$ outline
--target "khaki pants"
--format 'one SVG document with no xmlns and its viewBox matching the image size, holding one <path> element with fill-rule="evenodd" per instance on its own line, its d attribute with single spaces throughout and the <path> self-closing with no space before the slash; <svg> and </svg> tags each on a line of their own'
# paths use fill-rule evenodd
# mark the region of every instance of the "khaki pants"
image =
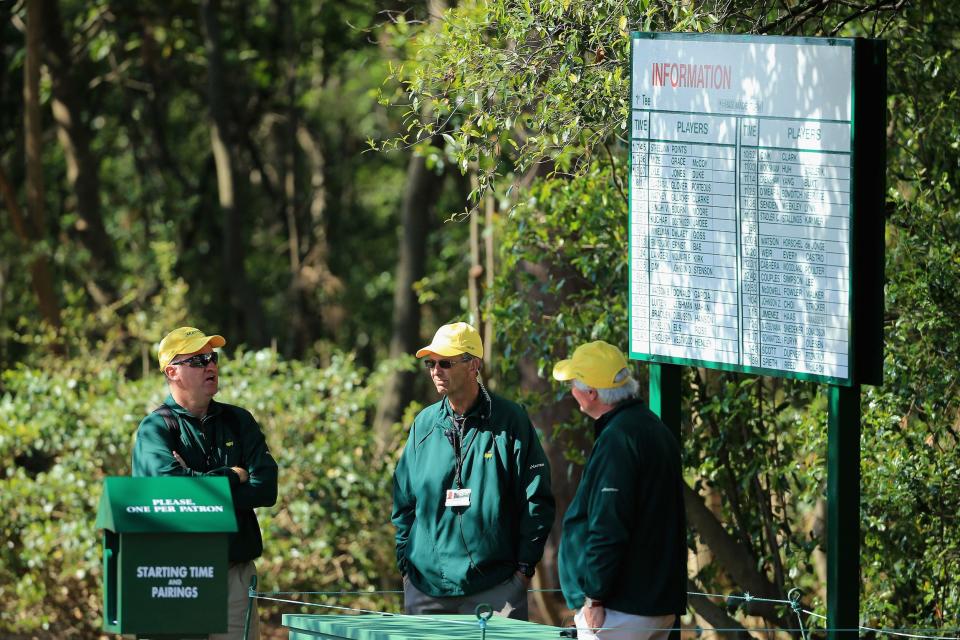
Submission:
<svg viewBox="0 0 960 640">
<path fill-rule="evenodd" d="M 604 622 L 601 629 L 594 631 L 587 627 L 582 610 L 577 611 L 574 619 L 577 629 L 577 640 L 668 640 L 676 619 L 674 614 L 663 616 L 641 616 L 629 614 L 607 608 Z"/>
<path fill-rule="evenodd" d="M 257 600 L 249 598 L 249 589 L 252 577 L 256 575 L 256 567 L 253 561 L 238 563 L 231 563 L 228 572 L 228 629 L 226 633 L 210 634 L 208 640 L 260 640 Z M 243 632 L 248 606 L 252 606 L 248 635 L 244 638 Z"/>
<path fill-rule="evenodd" d="M 425 594 L 416 588 L 406 577 L 403 581 L 405 613 L 413 615 L 434 614 L 474 614 L 477 606 L 483 603 L 488 604 L 492 607 L 494 614 L 515 619 L 528 620 L 527 587 L 519 576 L 513 574 L 506 581 L 482 592 L 465 596 L 435 597 Z"/>
</svg>

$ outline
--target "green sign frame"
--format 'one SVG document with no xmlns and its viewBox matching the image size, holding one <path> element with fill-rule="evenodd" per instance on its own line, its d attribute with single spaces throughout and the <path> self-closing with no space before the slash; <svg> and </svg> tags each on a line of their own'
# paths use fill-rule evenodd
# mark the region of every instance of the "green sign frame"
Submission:
<svg viewBox="0 0 960 640">
<path fill-rule="evenodd" d="M 634 151 L 635 115 L 643 113 L 659 113 L 656 103 L 640 109 L 635 64 L 637 47 L 650 41 L 680 52 L 706 42 L 712 47 L 755 45 L 770 48 L 779 45 L 790 47 L 842 47 L 850 51 L 849 100 L 849 187 L 847 248 L 847 300 L 838 305 L 850 312 L 846 318 L 847 362 L 846 375 L 826 375 L 762 365 L 770 359 L 758 360 L 763 346 L 758 344 L 755 358 L 761 365 L 744 363 L 744 314 L 740 311 L 737 329 L 740 362 L 721 361 L 707 357 L 666 355 L 636 348 L 637 329 L 653 334 L 649 312 L 644 326 L 634 315 L 635 301 L 640 300 L 638 308 L 652 309 L 649 296 L 650 286 L 638 286 L 634 274 L 635 265 L 646 265 L 649 280 L 650 255 L 656 252 L 648 235 L 642 255 L 637 256 L 634 240 L 630 242 L 631 277 L 629 284 L 630 329 L 630 358 L 655 363 L 685 365 L 822 382 L 850 387 L 855 384 L 878 384 L 882 383 L 883 333 L 884 191 L 885 151 L 885 58 L 877 41 L 860 39 L 811 38 L 634 32 L 631 36 L 631 123 L 630 183 L 631 239 L 634 227 L 635 171 L 644 171 L 644 182 L 651 184 L 651 165 L 637 166 L 637 155 Z M 739 141 L 735 158 L 736 185 L 734 195 L 737 214 L 737 309 L 743 306 L 740 206 L 743 186 L 740 181 L 741 155 Z M 721 86 L 725 78 L 719 71 L 711 78 L 711 71 L 720 65 L 699 65 L 707 68 L 706 81 L 702 75 L 696 79 L 693 93 L 710 92 L 709 86 Z M 696 115 L 711 117 L 720 115 L 727 119 L 738 116 L 705 109 Z M 757 113 L 744 115 L 736 120 L 757 120 L 774 117 Z M 662 113 L 674 116 L 684 113 L 664 108 Z M 645 141 L 658 142 L 648 128 Z M 671 309 L 680 309 L 684 302 L 673 301 Z M 755 296 L 761 298 L 758 281 Z M 756 320 L 758 336 L 761 320 Z M 653 216 L 649 207 L 644 215 Z"/>
</svg>

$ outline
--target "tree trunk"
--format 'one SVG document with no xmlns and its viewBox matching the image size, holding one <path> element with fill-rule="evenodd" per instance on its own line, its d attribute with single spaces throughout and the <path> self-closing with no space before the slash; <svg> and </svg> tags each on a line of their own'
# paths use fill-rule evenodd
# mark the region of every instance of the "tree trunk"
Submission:
<svg viewBox="0 0 960 640">
<path fill-rule="evenodd" d="M 245 268 L 245 219 L 240 201 L 236 194 L 238 184 L 234 137 L 230 135 L 230 125 L 227 102 L 228 92 L 224 82 L 226 70 L 223 55 L 221 33 L 218 19 L 220 0 L 203 0 L 201 11 L 207 57 L 207 81 L 211 144 L 216 169 L 219 205 L 223 216 L 222 221 L 222 293 L 225 301 L 223 322 L 228 335 L 241 335 L 249 342 L 258 346 L 265 344 L 265 333 L 260 301 L 256 295 L 252 295 Z"/>
<path fill-rule="evenodd" d="M 52 327 L 57 328 L 61 326 L 60 310 L 55 288 L 48 252 L 40 247 L 41 238 L 34 230 L 35 225 L 25 217 L 17 202 L 16 194 L 5 173 L 0 166 L 0 193 L 11 215 L 14 231 L 24 247 L 24 252 L 33 254 L 29 262 L 31 285 L 36 296 L 39 310 L 44 321 Z"/>
<path fill-rule="evenodd" d="M 336 294 L 342 290 L 344 282 L 332 272 L 329 262 L 328 220 L 327 215 L 326 158 L 320 140 L 300 120 L 297 131 L 297 140 L 310 165 L 310 194 L 309 215 L 300 240 L 306 243 L 305 253 L 294 275 L 294 285 L 303 297 L 307 309 L 304 321 L 305 338 L 316 335 L 325 328 L 334 335 L 345 312 L 336 301 Z M 321 302 L 315 307 L 307 305 L 306 292 L 321 292 Z"/>
<path fill-rule="evenodd" d="M 688 524 L 694 528 L 701 539 L 709 548 L 715 559 L 740 588 L 756 597 L 770 599 L 785 599 L 784 594 L 761 572 L 756 569 L 757 563 L 751 552 L 744 547 L 737 539 L 726 531 L 722 524 L 710 510 L 696 491 L 684 483 L 684 499 Z M 789 621 L 778 615 L 777 606 L 770 603 L 752 601 L 744 604 L 743 608 L 748 614 L 761 616 L 783 627 L 789 627 Z"/>
<path fill-rule="evenodd" d="M 717 635 L 725 640 L 752 640 L 753 636 L 736 620 L 727 614 L 723 607 L 712 602 L 704 596 L 698 596 L 690 599 L 689 604 L 703 620 L 715 629 L 725 629 Z M 687 588 L 689 592 L 697 592 L 702 590 L 693 581 L 687 580 Z"/>
<path fill-rule="evenodd" d="M 391 358 L 413 353 L 421 344 L 420 330 L 421 312 L 413 285 L 425 275 L 426 245 L 429 228 L 429 221 L 435 210 L 436 202 L 442 186 L 442 177 L 431 172 L 426 166 L 425 158 L 413 154 L 408 163 L 406 185 L 401 208 L 401 216 L 399 256 L 395 274 L 395 287 L 392 322 L 392 335 L 389 354 Z M 395 371 L 389 378 L 378 406 L 375 420 L 378 448 L 386 450 L 389 444 L 389 433 L 392 426 L 401 419 L 403 410 L 412 397 L 415 372 L 405 371 Z"/>
<path fill-rule="evenodd" d="M 42 10 L 46 61 L 51 79 L 53 117 L 57 124 L 58 137 L 63 148 L 67 167 L 67 180 L 75 195 L 78 221 L 71 232 L 89 253 L 87 290 L 98 304 L 104 305 L 117 298 L 113 280 L 117 265 L 116 252 L 111 238 L 107 235 L 102 216 L 99 177 L 99 161 L 91 149 L 92 136 L 88 121 L 82 116 L 82 105 L 86 102 L 81 77 L 72 58 L 70 47 L 64 33 L 57 0 L 37 0 Z M 28 7 L 38 3 L 30 2 Z"/>
<path fill-rule="evenodd" d="M 395 358 L 412 353 L 419 347 L 421 314 L 413 284 L 425 275 L 426 247 L 429 226 L 441 189 L 443 178 L 431 172 L 426 166 L 425 158 L 412 155 L 408 163 L 405 191 L 401 208 L 401 232 L 396 270 L 392 320 L 392 335 L 388 357 Z M 386 450 L 389 445 L 390 428 L 401 419 L 403 411 L 412 398 L 415 372 L 407 371 L 395 371 L 389 377 L 377 408 L 374 425 L 379 450 Z M 437 23 L 448 6 L 445 0 L 426 0 L 430 23 Z M 443 142 L 439 139 L 434 141 L 435 145 L 442 146 Z M 427 118 L 430 114 L 424 113 L 420 117 Z"/>
<path fill-rule="evenodd" d="M 31 280 L 41 315 L 45 322 L 53 328 L 59 328 L 61 323 L 60 310 L 54 286 L 49 253 L 43 244 L 46 239 L 47 231 L 45 219 L 45 195 L 43 181 L 42 152 L 42 136 L 39 89 L 40 63 L 40 50 L 43 34 L 43 17 L 41 7 L 35 2 L 27 4 L 26 56 L 24 66 L 24 117 L 26 160 L 26 188 L 29 219 L 25 217 L 18 204 L 15 190 L 0 166 L 0 193 L 11 215 L 15 232 L 23 245 L 25 253 L 30 254 L 29 265 Z"/>
<path fill-rule="evenodd" d="M 293 25 L 293 10 L 289 1 L 284 0 L 276 4 L 280 38 L 283 44 L 280 56 L 285 82 L 285 121 L 278 128 L 278 148 L 282 156 L 283 204 L 285 225 L 287 232 L 287 249 L 290 278 L 288 288 L 290 335 L 286 353 L 300 357 L 304 352 L 310 339 L 309 314 L 300 276 L 302 265 L 301 226 L 298 219 L 297 140 L 299 117 L 296 101 L 297 95 L 296 75 L 295 36 Z"/>
</svg>

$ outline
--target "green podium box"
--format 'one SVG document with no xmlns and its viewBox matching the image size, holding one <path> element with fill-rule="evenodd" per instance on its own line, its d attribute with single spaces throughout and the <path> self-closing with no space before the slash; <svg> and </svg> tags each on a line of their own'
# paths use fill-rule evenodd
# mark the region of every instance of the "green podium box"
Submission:
<svg viewBox="0 0 960 640">
<path fill-rule="evenodd" d="M 129 477 L 107 477 L 105 481 L 95 526 L 103 529 L 103 631 L 154 638 L 204 636 L 227 631 L 228 534 L 238 531 L 229 484 L 227 478 Z"/>
</svg>

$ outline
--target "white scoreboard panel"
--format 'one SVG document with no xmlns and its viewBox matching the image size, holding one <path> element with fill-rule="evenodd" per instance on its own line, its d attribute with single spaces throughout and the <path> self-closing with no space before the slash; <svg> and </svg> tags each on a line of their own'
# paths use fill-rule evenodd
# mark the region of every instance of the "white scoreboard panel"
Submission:
<svg viewBox="0 0 960 640">
<path fill-rule="evenodd" d="M 634 34 L 632 44 L 630 224 L 630 350 L 632 358 L 840 382 L 851 378 L 852 230 L 853 41 L 713 36 L 707 39 L 671 34 Z"/>
</svg>

